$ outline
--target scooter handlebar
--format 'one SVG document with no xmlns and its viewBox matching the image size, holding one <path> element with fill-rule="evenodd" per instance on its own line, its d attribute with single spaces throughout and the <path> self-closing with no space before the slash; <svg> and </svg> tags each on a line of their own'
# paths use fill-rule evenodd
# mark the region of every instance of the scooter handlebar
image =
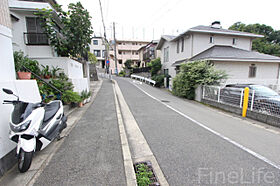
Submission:
<svg viewBox="0 0 280 186">
<path fill-rule="evenodd" d="M 3 100 L 3 104 L 12 104 L 16 101 L 7 100 Z"/>
</svg>

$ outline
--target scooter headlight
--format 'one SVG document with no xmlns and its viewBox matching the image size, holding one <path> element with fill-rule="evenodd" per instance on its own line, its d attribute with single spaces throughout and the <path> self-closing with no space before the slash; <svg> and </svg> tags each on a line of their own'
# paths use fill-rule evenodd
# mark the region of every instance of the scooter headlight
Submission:
<svg viewBox="0 0 280 186">
<path fill-rule="evenodd" d="M 10 123 L 10 127 L 12 131 L 17 132 L 21 132 L 27 129 L 29 126 L 31 122 L 31 120 L 29 120 L 19 125 L 15 126 L 14 125 Z"/>
</svg>

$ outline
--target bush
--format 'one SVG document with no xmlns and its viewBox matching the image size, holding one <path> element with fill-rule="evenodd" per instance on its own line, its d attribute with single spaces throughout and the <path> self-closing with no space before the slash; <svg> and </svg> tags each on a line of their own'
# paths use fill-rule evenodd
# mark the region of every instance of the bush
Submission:
<svg viewBox="0 0 280 186">
<path fill-rule="evenodd" d="M 156 85 L 156 87 L 160 87 L 164 86 L 164 79 L 165 75 L 161 74 L 159 75 L 154 75 L 152 78 L 152 80 L 156 81 L 155 87 Z"/>
<path fill-rule="evenodd" d="M 123 70 L 119 72 L 119 76 L 121 77 L 125 77 L 126 74 Z"/>
<path fill-rule="evenodd" d="M 148 67 L 152 67 L 151 68 L 150 72 L 152 77 L 158 74 L 158 73 L 161 69 L 162 65 L 160 59 L 161 58 L 159 58 L 152 60 L 149 64 L 148 62 Z"/>
<path fill-rule="evenodd" d="M 227 78 L 227 76 L 224 71 L 216 70 L 213 65 L 212 65 L 205 61 L 195 61 L 190 63 L 182 64 L 180 67 L 180 71 L 173 80 L 172 93 L 177 96 L 183 97 L 189 99 L 194 99 L 195 95 L 195 89 L 196 89 L 198 85 L 210 85 L 219 84 L 219 82 L 223 79 Z"/>
<path fill-rule="evenodd" d="M 70 91 L 72 90 L 67 90 L 62 96 L 62 100 L 65 104 L 74 103 L 78 103 L 82 101 L 81 96 L 76 92 Z"/>
</svg>

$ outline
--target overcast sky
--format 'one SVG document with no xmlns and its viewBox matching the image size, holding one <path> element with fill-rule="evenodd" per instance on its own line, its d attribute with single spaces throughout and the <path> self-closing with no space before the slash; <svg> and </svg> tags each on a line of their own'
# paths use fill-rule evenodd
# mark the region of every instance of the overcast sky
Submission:
<svg viewBox="0 0 280 186">
<path fill-rule="evenodd" d="M 159 39 L 161 35 L 177 35 L 190 28 L 199 25 L 209 25 L 214 21 L 221 21 L 222 28 L 227 28 L 236 22 L 240 21 L 246 24 L 252 24 L 256 23 L 265 24 L 271 26 L 276 30 L 280 30 L 280 0 L 196 0 L 101 0 L 107 36 L 110 40 L 113 37 L 112 32 L 112 22 L 116 23 L 116 39 L 143 40 L 149 41 L 153 39 Z M 103 29 L 99 4 L 99 0 L 79 0 L 89 12 L 92 17 L 92 24 L 95 34 L 99 36 L 103 33 Z M 57 0 L 58 3 L 62 5 L 64 9 L 68 9 L 66 5 L 72 2 L 77 2 L 78 0 Z"/>
</svg>

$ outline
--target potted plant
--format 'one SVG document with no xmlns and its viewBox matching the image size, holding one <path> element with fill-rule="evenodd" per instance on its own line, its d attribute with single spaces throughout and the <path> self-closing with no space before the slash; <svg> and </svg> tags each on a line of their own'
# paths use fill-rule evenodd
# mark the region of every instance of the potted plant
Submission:
<svg viewBox="0 0 280 186">
<path fill-rule="evenodd" d="M 84 89 L 81 93 L 81 98 L 84 104 L 86 104 L 87 95 L 87 91 L 85 90 Z"/>
<path fill-rule="evenodd" d="M 57 76 L 56 72 L 57 73 L 59 70 L 63 70 L 57 66 L 56 67 L 52 66 L 51 73 L 52 78 L 56 78 Z"/>
<path fill-rule="evenodd" d="M 15 51 L 14 54 L 15 70 L 17 73 L 17 77 L 20 79 L 29 79 L 34 78 L 32 74 L 31 76 L 31 73 L 32 72 L 36 74 L 40 74 L 39 64 L 36 60 L 32 60 L 25 56 L 24 55 L 22 51 Z M 30 72 L 28 70 L 32 71 Z"/>
<path fill-rule="evenodd" d="M 50 66 L 46 65 L 47 66 L 41 65 L 43 69 L 42 70 L 42 76 L 46 79 L 50 79 L 51 75 L 51 73 L 49 69 L 49 67 Z"/>
</svg>

